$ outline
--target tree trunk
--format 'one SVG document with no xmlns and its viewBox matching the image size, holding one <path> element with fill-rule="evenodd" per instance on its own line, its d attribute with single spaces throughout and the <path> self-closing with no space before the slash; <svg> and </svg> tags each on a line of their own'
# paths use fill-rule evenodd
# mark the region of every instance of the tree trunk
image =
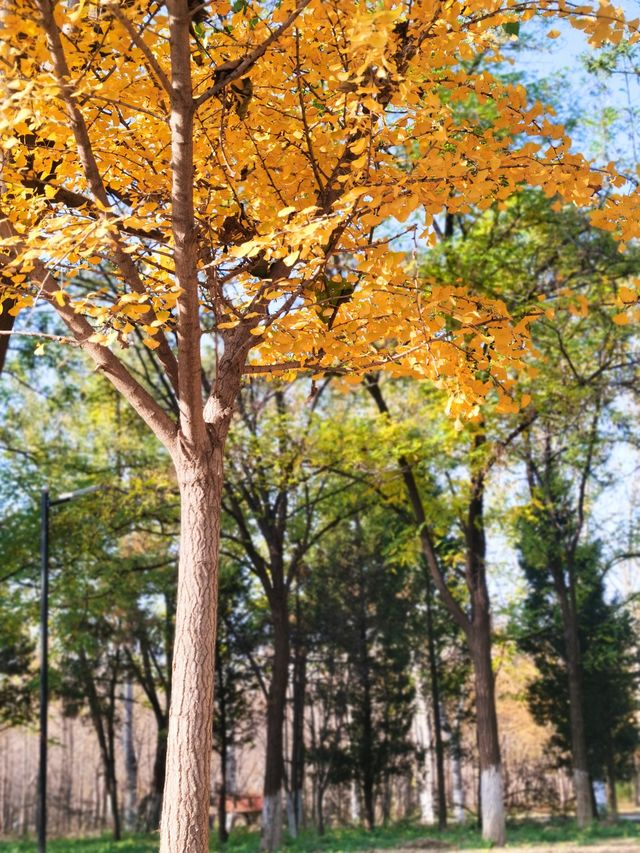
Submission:
<svg viewBox="0 0 640 853">
<path fill-rule="evenodd" d="M 416 682 L 416 699 L 414 725 L 416 745 L 424 756 L 418 773 L 420 816 L 421 823 L 429 825 L 435 821 L 433 753 L 432 749 L 433 743 L 431 721 L 429 717 L 427 705 L 419 672 L 416 670 L 414 677 Z"/>
<path fill-rule="evenodd" d="M 365 820 L 369 831 L 373 830 L 375 826 L 375 806 L 373 754 L 373 725 L 370 662 L 367 633 L 367 599 L 366 581 L 363 567 L 361 564 L 359 583 L 359 619 L 358 632 L 359 646 L 357 658 L 358 676 L 363 691 L 361 709 L 357 709 L 357 714 L 361 717 L 362 725 L 361 743 L 359 745 L 359 768 L 361 779 Z"/>
<path fill-rule="evenodd" d="M 281 595 L 272 595 L 271 602 L 274 636 L 274 652 L 272 676 L 267 701 L 267 736 L 263 804 L 261 831 L 261 849 L 271 853 L 281 846 L 283 817 L 282 812 L 282 789 L 284 777 L 283 731 L 285 711 L 289 661 L 289 622 L 286 593 L 283 589 Z"/>
<path fill-rule="evenodd" d="M 391 778 L 389 773 L 385 773 L 383 778 L 382 793 L 382 818 L 383 824 L 386 828 L 390 819 L 391 813 L 392 795 Z"/>
<path fill-rule="evenodd" d="M 229 836 L 227 825 L 227 812 L 226 808 L 227 802 L 227 796 L 226 775 L 227 771 L 226 764 L 226 751 L 224 748 L 221 754 L 221 765 L 220 772 L 221 780 L 219 789 L 218 810 L 218 837 L 221 844 L 225 844 L 228 840 Z"/>
<path fill-rule="evenodd" d="M 172 678 L 172 695 L 169 719 L 168 745 L 161 825 L 161 853 L 206 853 L 208 845 L 210 796 L 210 775 L 217 595 L 217 581 L 223 460 L 223 442 L 212 442 L 207 448 L 194 448 L 190 451 L 183 445 L 174 458 L 181 496 L 181 526 L 179 571 Z"/>
<path fill-rule="evenodd" d="M 319 835 L 321 836 L 325 833 L 324 812 L 324 784 L 317 784 L 317 799 L 316 803 L 317 823 L 317 830 Z"/>
<path fill-rule="evenodd" d="M 118 799 L 117 780 L 116 775 L 115 758 L 112 756 L 105 770 L 105 782 L 107 791 L 113 826 L 113 837 L 115 841 L 121 840 L 121 826 L 120 813 Z"/>
<path fill-rule="evenodd" d="M 356 826 L 360 825 L 361 821 L 361 813 L 358 786 L 355 780 L 352 780 L 350 784 L 350 811 L 351 823 Z"/>
<path fill-rule="evenodd" d="M 500 846 L 504 845 L 506 838 L 506 832 L 502 770 L 495 699 L 495 686 L 491 655 L 490 619 L 487 613 L 483 619 L 478 618 L 469 638 L 469 642 L 474 671 L 478 749 L 480 765 L 480 798 L 483 839 Z"/>
<path fill-rule="evenodd" d="M 426 591 L 427 613 L 428 645 L 429 667 L 433 707 L 433 727 L 436 764 L 436 773 L 438 824 L 439 829 L 443 831 L 447 825 L 447 813 L 446 790 L 444 762 L 444 748 L 442 736 L 442 727 L 440 703 L 440 679 L 438 661 L 438 653 L 433 623 L 433 599 L 432 580 L 427 570 L 426 575 Z"/>
<path fill-rule="evenodd" d="M 151 788 L 150 792 L 145 799 L 141 817 L 144 829 L 148 832 L 156 832 L 160 825 L 166 770 L 167 744 L 168 732 L 166 722 L 157 718 L 156 744 L 154 758 Z"/>
<path fill-rule="evenodd" d="M 607 741 L 607 771 L 608 793 L 608 806 L 609 816 L 615 820 L 618 818 L 618 805 L 616 787 L 616 778 L 615 757 L 612 738 L 609 730 Z"/>
<path fill-rule="evenodd" d="M 82 665 L 81 674 L 90 710 L 90 714 L 98 741 L 104 774 L 104 787 L 103 791 L 104 801 L 102 810 L 103 820 L 107 815 L 107 802 L 110 808 L 113 826 L 113 837 L 117 842 L 121 837 L 120 817 L 117 791 L 117 783 L 115 757 L 115 743 L 116 685 L 119 673 L 119 652 L 116 652 L 111 664 L 112 669 L 107 701 L 103 704 L 96 688 L 95 674 L 92 665 L 84 650 L 80 650 L 80 660 Z"/>
<path fill-rule="evenodd" d="M 589 771 L 583 699 L 580 646 L 576 613 L 570 594 L 564 585 L 563 579 L 555 577 L 556 587 L 562 612 L 569 696 L 569 710 L 571 737 L 572 771 L 576 804 L 576 816 L 578 827 L 583 828 L 589 825 L 594 819 L 594 812 Z"/>
<path fill-rule="evenodd" d="M 226 682 L 223 664 L 219 649 L 216 644 L 215 658 L 216 666 L 216 675 L 218 694 L 217 698 L 218 706 L 219 744 L 220 766 L 220 780 L 218 802 L 218 837 L 221 844 L 225 844 L 228 840 L 227 819 L 226 813 L 227 791 L 228 724 L 227 717 L 227 709 Z"/>
<path fill-rule="evenodd" d="M 306 687 L 306 654 L 300 643 L 298 636 L 294 655 L 293 680 L 293 711 L 291 757 L 290 809 L 289 831 L 292 837 L 296 838 L 302 824 L 303 808 L 303 793 L 305 748 L 304 743 L 304 722 Z M 299 625 L 299 616 L 296 623 Z"/>
<path fill-rule="evenodd" d="M 454 821 L 458 824 L 464 823 L 466 819 L 465 808 L 465 795 L 463 783 L 461 760 L 462 756 L 461 737 L 461 708 L 456 709 L 455 723 L 452 729 L 451 744 L 451 770 L 452 792 L 452 804 Z"/>
<path fill-rule="evenodd" d="M 119 667 L 115 668 L 112 676 L 109 694 L 109 711 L 107 719 L 107 738 L 109 753 L 109 761 L 107 767 L 107 778 L 109 790 L 109 795 L 113 824 L 113 840 L 120 841 L 122 832 L 120 810 L 118 796 L 118 788 L 116 770 L 116 711 L 117 705 L 116 690 L 119 672 Z M 120 652 L 115 659 L 119 662 Z"/>
<path fill-rule="evenodd" d="M 127 831 L 132 832 L 136 827 L 137 793 L 137 760 L 135 752 L 133 718 L 134 711 L 133 696 L 133 686 L 131 680 L 127 679 L 124 686 L 124 712 L 123 745 L 125 768 L 125 781 L 124 822 Z"/>
</svg>

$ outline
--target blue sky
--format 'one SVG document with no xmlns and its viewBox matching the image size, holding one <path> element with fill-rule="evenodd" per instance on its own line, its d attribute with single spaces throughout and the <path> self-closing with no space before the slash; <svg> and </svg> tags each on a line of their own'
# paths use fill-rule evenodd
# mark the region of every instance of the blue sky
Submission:
<svg viewBox="0 0 640 853">
<path fill-rule="evenodd" d="M 583 34 L 569 26 L 550 19 L 542 24 L 531 22 L 525 23 L 520 33 L 524 44 L 530 38 L 537 46 L 513 51 L 513 71 L 523 73 L 529 82 L 539 86 L 546 79 L 551 85 L 540 87 L 549 93 L 562 120 L 574 113 L 581 115 L 572 136 L 575 149 L 598 160 L 625 160 L 627 166 L 637 166 L 640 152 L 640 73 L 632 75 L 596 76 L 587 72 L 582 57 L 592 52 Z M 608 468 L 612 484 L 594 501 L 588 534 L 609 542 L 609 551 L 626 546 L 624 529 L 629 530 L 634 511 L 640 504 L 640 453 L 629 445 L 620 443 L 613 451 Z M 503 531 L 494 529 L 488 541 L 488 560 L 492 597 L 497 618 L 516 599 L 523 583 L 516 555 Z M 610 595 L 626 596 L 640 591 L 640 559 L 618 563 L 609 573 L 608 588 Z M 515 471 L 505 471 L 498 476 L 492 490 L 492 501 L 517 504 L 526 499 L 524 485 Z M 629 18 L 640 17 L 640 1 L 625 0 L 618 4 Z M 619 118 L 605 129 L 601 118 L 604 108 L 613 109 Z M 557 39 L 548 39 L 543 33 L 551 29 L 561 30 Z M 638 120 L 636 128 L 633 121 L 634 113 Z"/>
</svg>

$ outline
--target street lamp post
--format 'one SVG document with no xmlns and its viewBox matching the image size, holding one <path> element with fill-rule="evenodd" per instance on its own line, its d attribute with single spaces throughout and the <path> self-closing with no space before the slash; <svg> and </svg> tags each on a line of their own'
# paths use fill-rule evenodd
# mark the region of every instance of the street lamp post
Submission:
<svg viewBox="0 0 640 853">
<path fill-rule="evenodd" d="M 40 546 L 41 575 L 40 594 L 40 718 L 39 751 L 38 794 L 38 819 L 37 823 L 38 853 L 46 853 L 47 833 L 47 769 L 48 747 L 48 622 L 49 600 L 49 516 L 51 507 L 68 502 L 76 498 L 101 490 L 103 486 L 97 485 L 62 494 L 54 500 L 50 498 L 48 488 L 43 488 L 41 495 L 41 523 Z"/>
</svg>

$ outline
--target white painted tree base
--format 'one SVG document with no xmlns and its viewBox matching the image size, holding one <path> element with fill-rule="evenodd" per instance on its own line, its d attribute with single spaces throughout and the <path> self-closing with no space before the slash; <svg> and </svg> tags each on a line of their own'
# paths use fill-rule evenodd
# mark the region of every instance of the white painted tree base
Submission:
<svg viewBox="0 0 640 853">
<path fill-rule="evenodd" d="M 280 847 L 282 842 L 282 800 L 281 791 L 277 794 L 264 796 L 261 825 L 261 836 L 260 849 L 272 853 Z"/>
<path fill-rule="evenodd" d="M 505 845 L 506 837 L 504 794 L 501 765 L 495 765 L 481 771 L 481 777 L 482 835 L 484 840 L 490 841 L 500 846 Z"/>
<path fill-rule="evenodd" d="M 460 759 L 457 755 L 453 755 L 451 761 L 452 797 L 453 821 L 458 824 L 463 824 L 466 818 L 465 811 L 465 798 L 462 777 L 462 771 Z"/>
</svg>

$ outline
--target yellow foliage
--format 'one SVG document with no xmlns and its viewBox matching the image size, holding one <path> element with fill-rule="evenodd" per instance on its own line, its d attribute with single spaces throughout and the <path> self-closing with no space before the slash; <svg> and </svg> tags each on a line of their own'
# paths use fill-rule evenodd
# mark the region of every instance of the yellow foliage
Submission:
<svg viewBox="0 0 640 853">
<path fill-rule="evenodd" d="M 62 310 L 68 304 L 94 324 L 93 342 L 111 346 L 142 328 L 146 347 L 159 348 L 163 332 L 176 324 L 176 307 L 192 304 L 195 289 L 222 339 L 244 328 L 252 346 L 251 369 L 359 374 L 381 367 L 395 375 L 427 378 L 449 391 L 451 415 L 477 417 L 479 401 L 497 386 L 502 411 L 513 411 L 512 387 L 528 340 L 527 322 L 515 325 L 502 302 L 479 298 L 460 285 L 440 289 L 419 281 L 397 235 L 413 242 L 433 240 L 432 221 L 444 208 L 454 214 L 504 201 L 523 184 L 533 184 L 578 205 L 590 205 L 604 177 L 570 149 L 570 142 L 542 104 L 530 104 L 522 86 L 500 82 L 485 69 L 469 72 L 462 61 L 484 53 L 488 63 L 498 58 L 505 25 L 543 13 L 572 23 L 595 45 L 636 36 L 607 1 L 576 7 L 559 0 L 444 2 L 440 1 L 285 0 L 269 12 L 263 3 L 233 13 L 227 2 L 209 4 L 218 26 L 205 28 L 204 43 L 192 44 L 190 68 L 172 66 L 167 9 L 138 0 L 51 5 L 50 0 L 1 0 L 3 26 L 0 42 L 4 89 L 0 118 L 2 161 L 1 209 L 11 229 L 1 242 L 7 257 L 1 300 L 11 298 L 14 313 L 44 293 Z M 638 193 L 610 198 L 592 214 L 593 222 L 627 240 L 639 234 Z M 88 293 L 74 286 L 74 276 L 107 258 L 118 293 Z M 197 233 L 192 272 L 177 267 L 176 254 L 186 239 L 179 220 L 192 209 Z M 168 81 L 179 79 L 193 111 L 185 141 Z M 481 125 L 458 106 L 471 98 L 494 109 L 494 119 Z M 224 77 L 250 94 L 240 109 L 231 109 Z M 33 278 L 39 261 L 47 266 L 56 282 L 53 292 Z M 177 157 L 192 179 L 176 186 Z M 45 19 L 53 13 L 58 55 Z M 540 136 L 555 140 L 543 149 Z"/>
</svg>

